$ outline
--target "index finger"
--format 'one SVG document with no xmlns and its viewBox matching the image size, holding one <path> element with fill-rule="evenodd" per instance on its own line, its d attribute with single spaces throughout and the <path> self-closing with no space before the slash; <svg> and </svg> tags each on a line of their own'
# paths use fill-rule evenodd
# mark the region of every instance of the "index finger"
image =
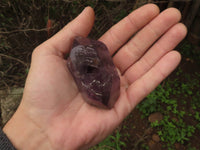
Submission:
<svg viewBox="0 0 200 150">
<path fill-rule="evenodd" d="M 131 13 L 126 17 L 109 29 L 99 40 L 106 44 L 109 50 L 111 55 L 113 55 L 115 52 L 117 50 L 129 40 L 132 35 L 147 24 L 155 17 L 159 14 L 159 9 L 156 5 L 152 4 L 148 4 L 139 8 Z"/>
</svg>

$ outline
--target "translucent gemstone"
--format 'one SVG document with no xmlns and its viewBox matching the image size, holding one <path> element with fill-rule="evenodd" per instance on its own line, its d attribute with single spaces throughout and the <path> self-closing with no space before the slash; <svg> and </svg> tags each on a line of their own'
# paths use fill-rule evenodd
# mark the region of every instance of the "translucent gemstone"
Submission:
<svg viewBox="0 0 200 150">
<path fill-rule="evenodd" d="M 70 54 L 68 58 L 67 66 L 71 73 L 76 83 L 78 88 L 82 94 L 84 100 L 88 103 L 94 105 L 98 107 L 107 108 L 112 108 L 119 96 L 120 90 L 120 79 L 117 71 L 114 65 L 111 57 L 107 48 L 105 44 L 99 41 L 94 40 L 82 37 L 75 37 Z"/>
</svg>

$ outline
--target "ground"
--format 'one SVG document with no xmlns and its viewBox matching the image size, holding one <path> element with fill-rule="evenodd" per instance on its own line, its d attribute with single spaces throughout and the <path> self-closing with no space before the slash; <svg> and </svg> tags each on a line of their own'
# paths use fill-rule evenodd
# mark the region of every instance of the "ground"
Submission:
<svg viewBox="0 0 200 150">
<path fill-rule="evenodd" d="M 119 150 L 143 150 L 150 149 L 163 150 L 167 149 L 188 150 L 196 150 L 200 149 L 199 139 L 200 137 L 200 90 L 200 69 L 199 65 L 200 53 L 200 48 L 190 43 L 186 38 L 177 48 L 181 53 L 183 58 L 178 68 L 164 81 L 159 85 L 157 89 L 148 96 L 144 100 L 123 122 L 107 139 L 92 149 Z M 89 37 L 97 39 L 109 28 L 134 9 L 135 1 L 127 3 L 114 2 L 101 1 L 103 2 L 93 1 L 60 1 L 46 0 L 42 1 L 16 0 L 13 1 L 5 0 L 0 1 L 0 80 L 0 90 L 7 90 L 24 86 L 26 77 L 30 66 L 32 52 L 35 47 L 52 36 L 68 22 L 74 18 L 84 7 L 89 5 L 93 7 L 96 13 L 95 24 Z M 149 122 L 154 114 L 160 114 L 162 120 L 158 120 L 159 116 L 154 118 L 155 122 Z M 46 28 L 50 26 L 50 31 Z"/>
<path fill-rule="evenodd" d="M 199 94 L 200 80 L 199 76 L 200 68 L 197 62 L 192 61 L 188 61 L 188 58 L 184 58 L 179 66 L 166 80 L 162 82 L 160 86 L 143 101 L 123 122 L 120 126 L 113 134 L 113 138 L 109 139 L 111 141 L 102 142 L 98 148 L 101 149 L 102 147 L 107 150 L 111 149 L 136 150 L 144 150 L 148 149 L 153 150 L 166 150 L 170 149 L 183 150 L 196 150 L 200 149 L 199 139 L 200 135 L 200 130 L 199 126 L 200 122 L 199 118 L 200 106 Z M 157 120 L 161 123 L 150 123 L 153 121 Z M 104 145 L 111 145 L 112 148 L 108 147 L 106 149 Z M 112 145 L 113 141 L 117 144 Z M 165 93 L 169 92 L 169 96 Z M 119 148 L 115 145 L 120 145 Z M 176 94 L 180 92 L 179 96 Z"/>
</svg>

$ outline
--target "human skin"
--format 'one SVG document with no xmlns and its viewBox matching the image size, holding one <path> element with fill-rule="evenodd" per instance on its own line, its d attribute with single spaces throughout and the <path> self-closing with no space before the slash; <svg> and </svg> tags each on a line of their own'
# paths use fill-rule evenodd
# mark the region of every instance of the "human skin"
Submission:
<svg viewBox="0 0 200 150">
<path fill-rule="evenodd" d="M 186 27 L 180 22 L 181 16 L 180 12 L 174 8 L 170 8 L 160 13 L 158 7 L 152 4 L 147 4 L 134 11 L 108 30 L 108 31 L 98 39 L 106 44 L 113 59 L 115 65 L 118 69 L 120 73 L 120 96 L 113 108 L 109 110 L 97 108 L 86 103 L 83 99 L 66 65 L 67 61 L 63 58 L 69 53 L 72 42 L 75 36 L 80 36 L 87 37 L 94 23 L 94 10 L 90 7 L 86 7 L 81 14 L 68 24 L 54 36 L 37 47 L 33 52 L 30 70 L 27 78 L 21 103 L 16 112 L 3 129 L 6 134 L 16 148 L 22 150 L 63 150 L 86 149 L 98 143 L 111 133 L 135 107 L 146 96 L 155 89 L 157 85 L 173 71 L 179 63 L 181 59 L 179 52 L 173 50 L 176 46 L 185 36 L 187 32 Z M 118 50 L 114 57 L 113 55 Z"/>
</svg>

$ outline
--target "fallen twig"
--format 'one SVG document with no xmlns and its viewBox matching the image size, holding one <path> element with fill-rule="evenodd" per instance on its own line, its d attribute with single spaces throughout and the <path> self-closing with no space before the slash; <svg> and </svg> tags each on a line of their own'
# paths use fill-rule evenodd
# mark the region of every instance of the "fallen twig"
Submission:
<svg viewBox="0 0 200 150">
<path fill-rule="evenodd" d="M 25 66 L 28 67 L 28 64 L 27 64 L 19 59 L 18 58 L 14 58 L 14 57 L 3 54 L 0 53 L 0 56 L 5 57 L 9 59 L 15 60 L 15 61 L 19 62 Z"/>
<path fill-rule="evenodd" d="M 19 32 L 23 32 L 34 31 L 39 32 L 43 31 L 47 31 L 48 28 L 36 29 L 32 28 L 34 29 L 21 29 L 9 31 L 1 31 L 0 34 L 9 34 Z"/>
<path fill-rule="evenodd" d="M 143 5 L 149 2 L 156 4 L 167 3 L 169 3 L 169 0 L 163 0 L 159 1 L 149 0 L 150 1 L 142 2 L 138 2 L 139 7 L 141 5 Z M 170 2 L 192 2 L 192 0 L 183 0 L 185 1 L 181 0 L 174 0 Z M 122 1 L 123 0 L 121 0 L 121 1 Z"/>
</svg>

